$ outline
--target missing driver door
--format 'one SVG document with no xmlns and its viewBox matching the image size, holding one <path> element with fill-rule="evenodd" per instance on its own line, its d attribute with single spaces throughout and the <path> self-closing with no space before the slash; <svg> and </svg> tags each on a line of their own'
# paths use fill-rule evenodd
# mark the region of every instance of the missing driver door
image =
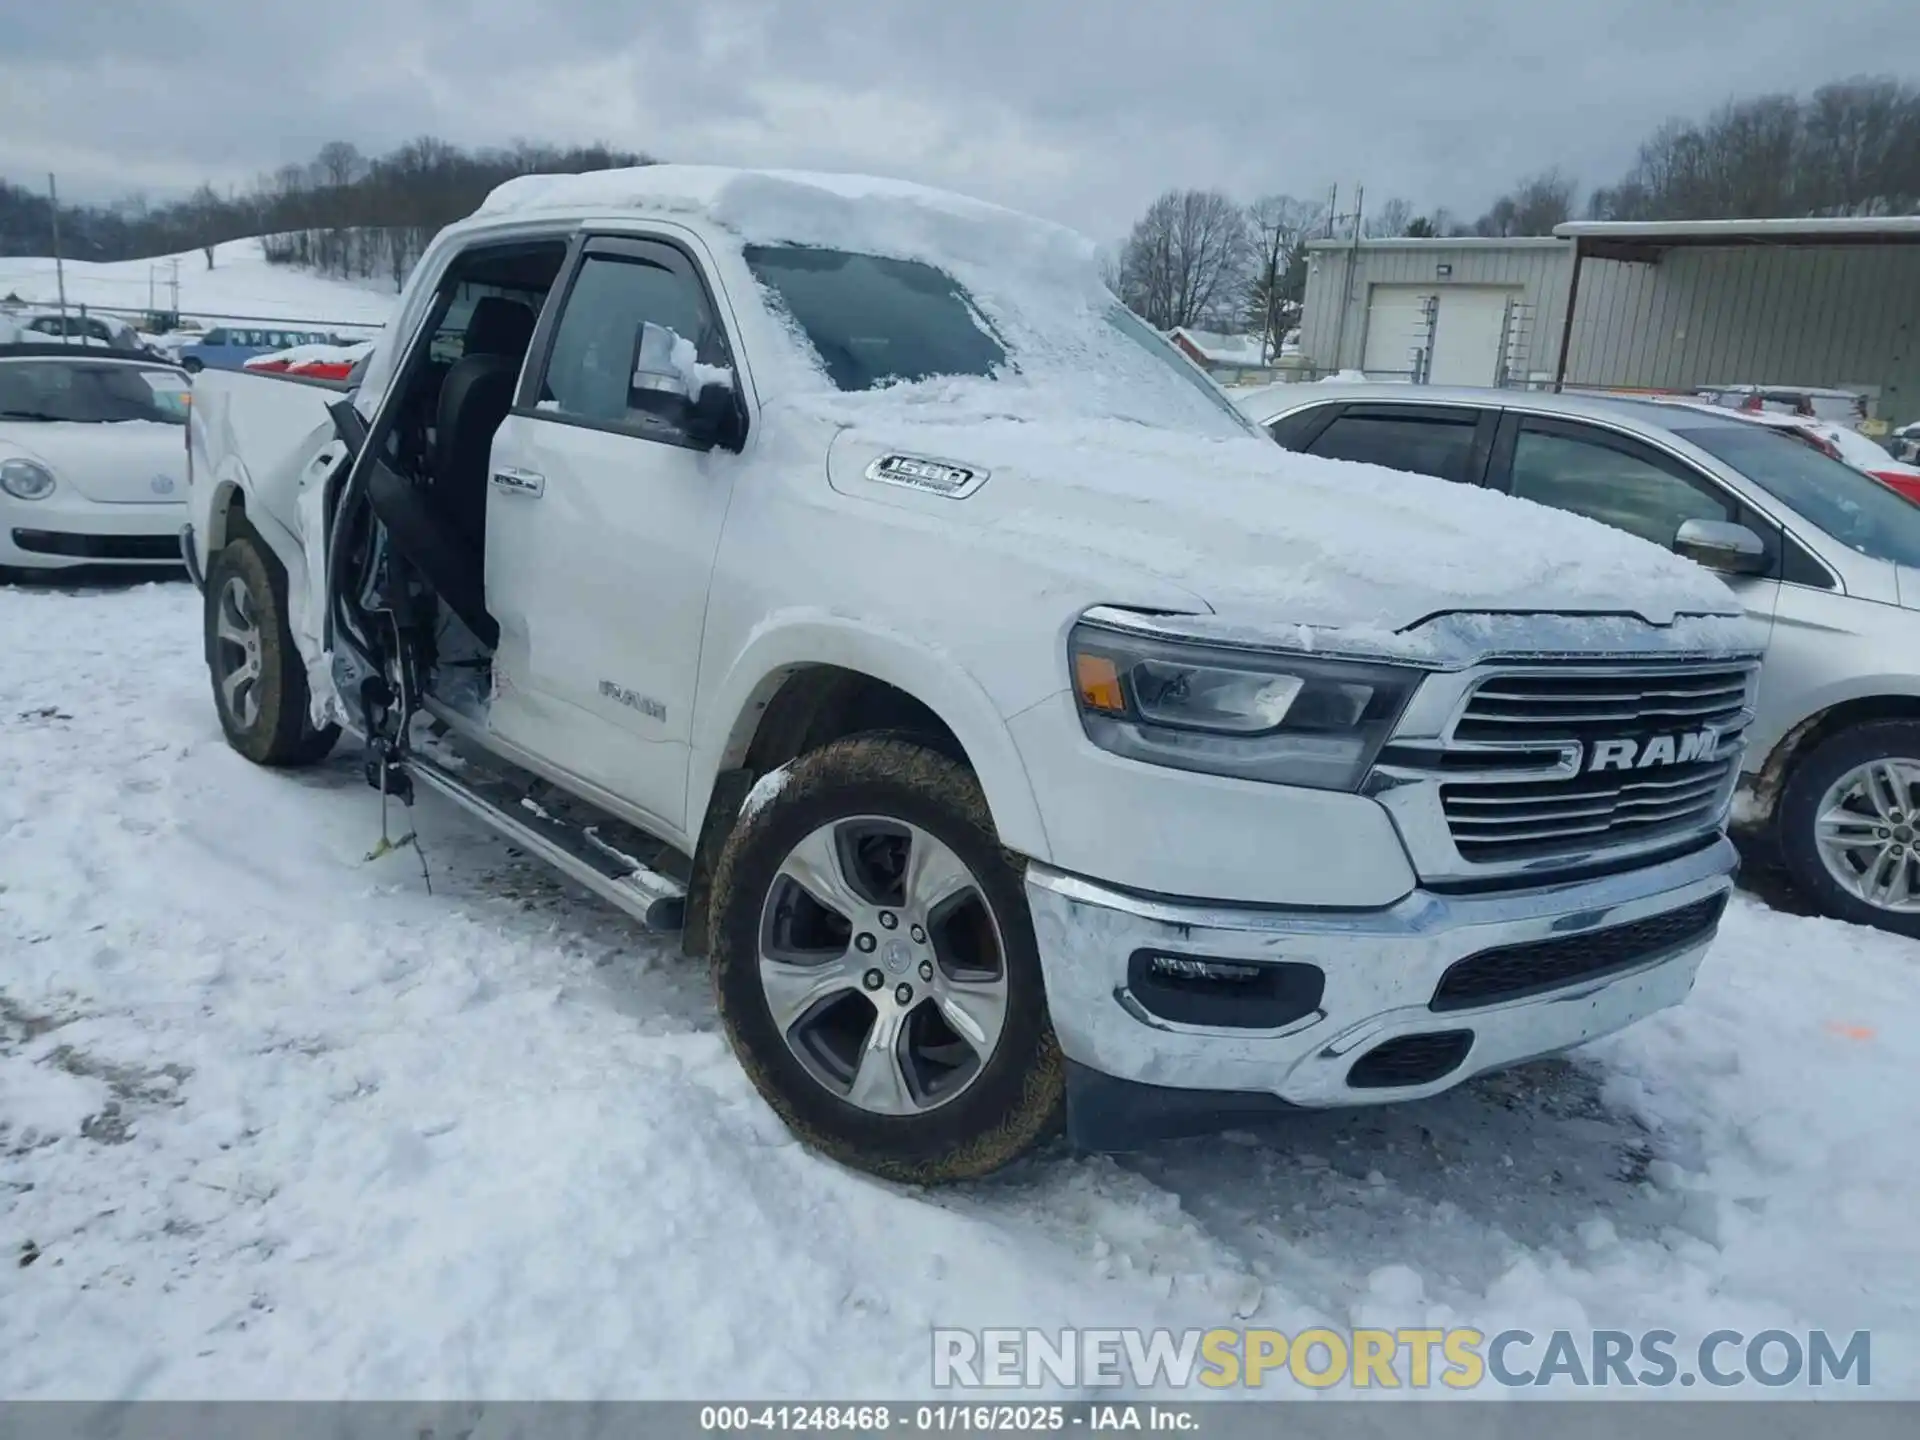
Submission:
<svg viewBox="0 0 1920 1440">
<path fill-rule="evenodd" d="M 598 239 L 582 247 L 557 316 L 544 326 L 515 407 L 493 439 L 487 502 L 486 589 L 488 609 L 500 626 L 489 725 L 503 740 L 616 796 L 676 830 L 683 830 L 693 702 L 711 573 L 737 465 L 735 454 L 697 447 L 685 430 L 690 404 L 671 377 L 636 371 L 643 334 L 660 350 L 662 330 L 686 342 L 701 365 L 731 368 L 730 350 L 699 270 L 688 254 L 660 240 Z"/>
</svg>

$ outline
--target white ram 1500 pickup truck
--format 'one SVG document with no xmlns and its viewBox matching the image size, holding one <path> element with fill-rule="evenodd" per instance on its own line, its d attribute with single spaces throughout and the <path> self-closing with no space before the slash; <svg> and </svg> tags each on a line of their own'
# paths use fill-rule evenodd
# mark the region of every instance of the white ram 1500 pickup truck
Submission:
<svg viewBox="0 0 1920 1440">
<path fill-rule="evenodd" d="M 192 404 L 190 564 L 202 579 L 212 693 L 231 744 L 262 765 L 312 762 L 351 729 L 384 796 L 432 789 L 712 964 L 722 1022 L 753 1082 L 796 1132 L 835 1157 L 888 1176 L 932 1181 L 987 1172 L 1065 1122 L 1081 1142 L 1110 1147 L 1227 1111 L 1399 1100 L 1587 1040 L 1683 999 L 1720 918 L 1736 860 L 1723 832 L 1758 661 L 1730 592 L 1702 569 L 1620 532 L 1495 493 L 1282 451 L 1244 421 L 1211 382 L 1104 290 L 1091 248 L 1066 230 L 983 204 L 885 180 L 664 167 L 509 182 L 428 249 L 351 395 L 264 376 L 201 374 Z"/>
</svg>

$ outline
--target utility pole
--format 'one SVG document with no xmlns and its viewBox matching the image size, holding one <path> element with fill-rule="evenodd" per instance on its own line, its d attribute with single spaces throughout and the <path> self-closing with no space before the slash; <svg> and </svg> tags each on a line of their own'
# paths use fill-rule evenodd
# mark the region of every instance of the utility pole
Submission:
<svg viewBox="0 0 1920 1440">
<path fill-rule="evenodd" d="M 177 316 L 180 308 L 179 295 L 179 260 L 176 256 L 171 263 L 171 310 Z"/>
<path fill-rule="evenodd" d="M 1344 368 L 1342 354 L 1348 314 L 1353 302 L 1353 285 L 1356 275 L 1364 206 L 1364 185 L 1356 185 L 1355 208 L 1351 216 L 1329 215 L 1329 238 L 1333 237 L 1336 225 L 1341 221 L 1350 218 L 1352 222 L 1351 240 L 1339 295 L 1339 314 L 1337 319 L 1333 357 L 1333 368 L 1337 371 Z"/>
<path fill-rule="evenodd" d="M 53 253 L 55 261 L 62 337 L 66 335 L 66 300 L 64 286 L 64 273 L 60 246 L 57 190 L 54 174 L 48 174 Z"/>
</svg>

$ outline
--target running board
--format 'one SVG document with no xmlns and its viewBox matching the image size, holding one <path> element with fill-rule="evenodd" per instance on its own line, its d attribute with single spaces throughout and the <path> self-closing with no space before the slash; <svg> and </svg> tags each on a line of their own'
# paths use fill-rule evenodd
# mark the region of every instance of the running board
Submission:
<svg viewBox="0 0 1920 1440">
<path fill-rule="evenodd" d="M 649 930 L 668 935 L 684 928 L 686 886 L 629 852 L 659 845 L 618 820 L 596 814 L 590 823 L 577 823 L 571 815 L 556 816 L 530 795 L 527 784 L 472 763 L 463 763 L 458 772 L 415 750 L 407 755 L 404 768 L 419 783 L 448 798 L 516 846 L 553 866 L 568 878 L 635 918 Z M 568 799 L 564 807 L 567 812 L 579 808 L 579 802 Z"/>
</svg>

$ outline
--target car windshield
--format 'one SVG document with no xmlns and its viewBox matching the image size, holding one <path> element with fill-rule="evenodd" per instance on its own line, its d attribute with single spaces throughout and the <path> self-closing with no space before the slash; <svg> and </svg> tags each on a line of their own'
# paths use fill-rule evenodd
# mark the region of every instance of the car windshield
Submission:
<svg viewBox="0 0 1920 1440">
<path fill-rule="evenodd" d="M 1920 566 L 1920 508 L 1875 479 L 1788 436 L 1756 425 L 1723 424 L 1674 428 L 1674 433 L 1720 459 L 1825 533 L 1865 556 L 1909 566 Z"/>
<path fill-rule="evenodd" d="M 749 246 L 744 255 L 750 270 L 804 333 L 836 387 L 844 391 L 870 390 L 882 385 L 952 375 L 990 377 L 1007 362 L 1006 350 L 956 281 L 928 264 L 818 248 L 793 246 Z"/>
<path fill-rule="evenodd" d="M 49 360 L 0 362 L 0 420 L 51 422 L 107 423 L 133 421 L 185 424 L 189 384 L 178 372 L 162 367 Z"/>
<path fill-rule="evenodd" d="M 1007 389 L 988 404 L 999 417 L 1091 414 L 1226 438 L 1259 434 L 1216 386 L 1161 336 L 1102 290 L 1086 297 L 1022 289 L 976 297 L 956 279 L 932 264 L 813 247 L 753 245 L 743 251 L 751 272 L 811 350 L 836 390 L 854 392 L 951 376 Z"/>
</svg>

